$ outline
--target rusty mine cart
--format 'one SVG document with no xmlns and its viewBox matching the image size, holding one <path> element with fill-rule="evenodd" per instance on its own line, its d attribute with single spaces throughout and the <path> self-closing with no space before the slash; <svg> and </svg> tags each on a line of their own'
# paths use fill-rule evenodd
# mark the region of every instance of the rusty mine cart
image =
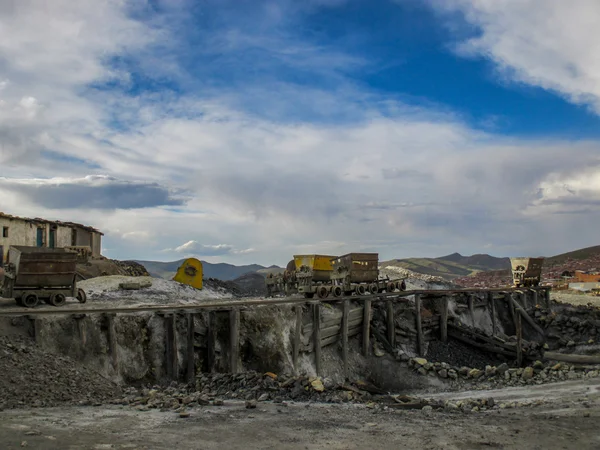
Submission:
<svg viewBox="0 0 600 450">
<path fill-rule="evenodd" d="M 515 287 L 524 287 L 539 286 L 541 279 L 541 275 L 544 258 L 533 258 L 519 257 L 517 258 L 510 258 L 512 271 L 513 283 Z"/>
<path fill-rule="evenodd" d="M 4 279 L 1 292 L 3 298 L 14 298 L 18 305 L 32 308 L 38 305 L 41 300 L 53 306 L 63 306 L 67 297 L 74 297 L 81 303 L 85 303 L 86 295 L 83 290 L 77 288 L 76 280 L 77 274 L 76 269 L 77 253 L 61 248 L 51 248 L 20 246 L 11 246 L 8 253 L 8 263 L 4 265 Z"/>
</svg>

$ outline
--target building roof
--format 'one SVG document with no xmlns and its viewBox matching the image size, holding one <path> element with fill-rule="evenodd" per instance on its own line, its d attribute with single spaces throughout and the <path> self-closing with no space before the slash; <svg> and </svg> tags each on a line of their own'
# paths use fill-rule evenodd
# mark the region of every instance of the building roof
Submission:
<svg viewBox="0 0 600 450">
<path fill-rule="evenodd" d="M 29 218 L 17 216 L 12 215 L 4 213 L 0 211 L 0 218 L 6 218 L 10 220 L 18 220 L 26 222 L 36 223 L 43 224 L 54 224 L 58 226 L 83 229 L 89 232 L 93 232 L 101 235 L 105 235 L 97 229 L 92 227 L 77 223 L 71 222 L 54 221 L 41 218 Z"/>
</svg>

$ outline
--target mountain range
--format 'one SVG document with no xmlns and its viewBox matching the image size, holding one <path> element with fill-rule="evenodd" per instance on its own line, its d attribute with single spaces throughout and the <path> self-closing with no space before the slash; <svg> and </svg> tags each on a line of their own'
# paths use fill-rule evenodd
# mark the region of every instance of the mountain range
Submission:
<svg viewBox="0 0 600 450">
<path fill-rule="evenodd" d="M 245 274 L 253 272 L 266 273 L 280 269 L 276 266 L 267 267 L 256 264 L 237 266 L 225 263 L 210 263 L 202 260 L 204 278 L 214 278 L 225 281 L 231 281 Z M 169 262 L 147 261 L 139 260 L 134 261 L 143 265 L 151 276 L 160 278 L 171 279 L 175 274 L 177 270 L 186 259 L 183 259 L 175 261 Z"/>
<path fill-rule="evenodd" d="M 393 266 L 400 267 L 419 273 L 440 277 L 449 281 L 454 279 L 472 276 L 482 272 L 503 270 L 508 271 L 510 267 L 510 259 L 506 257 L 496 257 L 486 254 L 477 254 L 469 256 L 464 256 L 458 253 L 452 254 L 436 258 L 414 258 L 396 259 L 379 262 L 381 267 Z M 273 272 L 280 272 L 284 270 L 276 265 L 267 267 L 256 264 L 237 266 L 225 263 L 210 263 L 203 261 L 204 278 L 215 278 L 226 281 L 233 280 L 247 273 L 260 273 L 264 275 Z M 600 246 L 594 246 L 546 258 L 544 264 L 546 268 L 563 264 L 567 261 L 577 260 L 581 261 L 589 259 L 595 261 L 595 257 L 600 257 Z M 172 278 L 179 266 L 183 263 L 184 259 L 171 262 L 139 261 L 153 277 Z"/>
</svg>

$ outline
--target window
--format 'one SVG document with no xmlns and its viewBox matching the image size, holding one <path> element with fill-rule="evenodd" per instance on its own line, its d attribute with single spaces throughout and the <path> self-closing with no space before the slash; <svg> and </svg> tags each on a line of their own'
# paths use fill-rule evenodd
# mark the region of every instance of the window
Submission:
<svg viewBox="0 0 600 450">
<path fill-rule="evenodd" d="M 9 227 L 5 227 L 7 226 L 3 227 L 2 237 L 4 238 L 8 238 L 9 236 Z"/>
</svg>

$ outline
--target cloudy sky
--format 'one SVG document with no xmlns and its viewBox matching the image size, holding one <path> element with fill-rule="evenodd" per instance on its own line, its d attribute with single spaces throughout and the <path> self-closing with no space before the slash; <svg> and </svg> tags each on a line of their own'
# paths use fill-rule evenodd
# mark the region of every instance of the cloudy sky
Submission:
<svg viewBox="0 0 600 450">
<path fill-rule="evenodd" d="M 104 254 L 116 258 L 171 260 L 193 255 L 213 262 L 285 264 L 295 252 L 340 254 L 352 251 L 377 251 L 384 258 L 484 252 L 499 256 L 553 254 L 600 243 L 600 37 L 597 24 L 600 8 L 598 0 L 9 0 L 0 0 L 0 210 L 13 214 L 83 222 L 104 231 Z"/>
</svg>

